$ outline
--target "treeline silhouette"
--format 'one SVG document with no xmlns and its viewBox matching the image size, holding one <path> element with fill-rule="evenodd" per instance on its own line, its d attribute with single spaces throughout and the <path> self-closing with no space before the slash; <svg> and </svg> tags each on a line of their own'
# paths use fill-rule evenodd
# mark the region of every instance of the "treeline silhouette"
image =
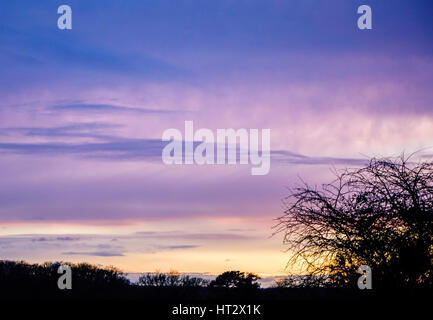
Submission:
<svg viewBox="0 0 433 320">
<path fill-rule="evenodd" d="M 143 274 L 136 283 L 131 282 L 125 273 L 114 267 L 100 267 L 86 263 L 50 262 L 39 264 L 32 264 L 21 261 L 8 261 L 2 260 L 0 264 L 0 299 L 7 299 L 119 299 L 151 299 L 155 300 L 164 299 L 209 299 L 243 297 L 253 297 L 257 295 L 260 287 L 258 282 L 259 277 L 255 274 L 236 271 L 225 272 L 212 281 L 187 275 L 183 275 L 176 271 L 172 271 L 168 273 L 156 272 Z M 64 274 L 57 271 L 61 265 L 70 267 L 72 276 L 72 289 L 66 289 L 60 290 L 57 281 Z"/>
<path fill-rule="evenodd" d="M 407 297 L 407 292 L 393 291 L 385 291 L 379 292 L 372 290 L 364 291 L 332 285 L 324 285 L 322 280 L 312 276 L 294 276 L 278 280 L 269 288 L 261 288 L 258 280 L 261 278 L 254 274 L 237 271 L 228 271 L 221 274 L 211 281 L 198 277 L 183 275 L 176 271 L 144 273 L 137 282 L 131 282 L 125 273 L 114 267 L 100 267 L 85 263 L 55 263 L 47 262 L 40 264 L 30 264 L 23 261 L 0 261 L 0 300 L 59 301 L 82 300 L 92 301 L 97 300 L 110 300 L 154 302 L 158 303 L 170 301 L 174 303 L 198 301 L 207 302 L 211 301 L 238 302 L 266 302 L 271 303 L 281 301 L 351 301 L 356 300 L 373 301 L 377 298 Z M 60 290 L 56 284 L 61 274 L 57 272 L 59 265 L 70 265 L 72 272 L 72 289 Z M 426 299 L 431 296 L 431 292 L 418 291 L 410 293 L 410 297 Z"/>
<path fill-rule="evenodd" d="M 21 261 L 0 261 L 0 300 L 31 300 L 35 301 L 52 300 L 121 300 L 144 301 L 171 301 L 175 302 L 188 301 L 269 301 L 288 300 L 333 299 L 345 299 L 359 296 L 359 291 L 354 291 L 348 296 L 346 291 L 331 290 L 325 293 L 322 288 L 318 288 L 305 290 L 288 286 L 276 285 L 272 288 L 261 288 L 259 282 L 260 277 L 255 274 L 236 271 L 228 271 L 221 274 L 211 281 L 198 277 L 183 275 L 176 271 L 171 271 L 167 273 L 157 272 L 143 274 L 136 283 L 130 281 L 125 273 L 114 267 L 101 267 L 85 263 L 76 264 L 64 262 L 32 264 Z M 60 290 L 57 285 L 57 281 L 62 274 L 57 273 L 60 265 L 67 265 L 71 267 L 72 275 L 72 289 Z"/>
</svg>

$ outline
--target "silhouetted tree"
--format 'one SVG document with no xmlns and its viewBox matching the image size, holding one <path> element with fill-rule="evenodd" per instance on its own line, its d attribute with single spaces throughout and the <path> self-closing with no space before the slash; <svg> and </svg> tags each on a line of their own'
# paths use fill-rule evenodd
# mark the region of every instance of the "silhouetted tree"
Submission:
<svg viewBox="0 0 433 320">
<path fill-rule="evenodd" d="M 102 267 L 97 266 L 86 263 L 80 263 L 76 264 L 68 263 L 64 263 L 69 265 L 72 269 L 73 281 L 77 284 L 82 284 L 82 287 L 96 287 L 100 288 L 105 287 L 109 287 L 112 289 L 128 285 L 129 281 L 126 277 L 124 273 L 114 266 Z"/>
<path fill-rule="evenodd" d="M 257 289 L 261 286 L 258 282 L 259 276 L 255 274 L 251 273 L 247 273 L 238 271 L 226 271 L 218 276 L 215 280 L 211 281 L 210 287 L 223 287 L 227 289 L 231 288 L 244 289 Z"/>
<path fill-rule="evenodd" d="M 284 242 L 292 256 L 288 264 L 293 266 L 302 264 L 309 275 L 329 275 L 326 279 L 327 284 L 339 286 L 355 285 L 355 279 L 360 276 L 356 272 L 359 265 L 369 265 L 372 269 L 374 287 L 431 287 L 433 283 L 433 164 L 425 162 L 413 163 L 403 156 L 397 159 L 372 159 L 367 166 L 359 169 L 348 169 L 341 171 L 335 171 L 336 177 L 334 181 L 319 188 L 313 188 L 305 184 L 292 190 L 285 202 L 287 206 L 284 215 L 279 218 L 276 231 L 284 233 Z"/>
<path fill-rule="evenodd" d="M 326 287 L 327 283 L 328 277 L 324 276 L 312 275 L 293 275 L 285 278 L 277 279 L 272 286 L 274 288 L 315 288 Z"/>
<path fill-rule="evenodd" d="M 2 260 L 0 266 L 0 298 L 25 297 L 35 299 L 41 299 L 53 297 L 76 296 L 91 298 L 101 297 L 119 294 L 130 286 L 130 282 L 121 271 L 114 267 L 107 267 L 103 268 L 85 263 L 76 264 L 65 262 L 47 262 L 40 264 L 30 264 L 23 261 L 6 261 Z M 61 265 L 70 265 L 72 272 L 72 286 L 73 290 L 59 290 L 57 283 L 59 277 L 58 268 Z"/>
<path fill-rule="evenodd" d="M 207 285 L 208 281 L 204 279 L 197 277 L 192 277 L 188 275 L 181 275 L 178 271 L 172 270 L 168 273 L 162 273 L 158 271 L 154 273 L 147 273 L 142 275 L 139 279 L 138 284 L 142 286 L 159 287 L 203 287 Z"/>
</svg>

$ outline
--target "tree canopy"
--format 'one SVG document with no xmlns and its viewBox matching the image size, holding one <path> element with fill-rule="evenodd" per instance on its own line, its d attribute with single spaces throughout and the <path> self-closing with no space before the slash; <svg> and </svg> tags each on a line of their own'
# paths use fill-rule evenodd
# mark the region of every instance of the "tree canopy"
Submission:
<svg viewBox="0 0 433 320">
<path fill-rule="evenodd" d="M 335 170 L 335 180 L 320 187 L 312 187 L 307 184 L 292 189 L 285 202 L 286 208 L 283 216 L 279 217 L 276 232 L 284 233 L 284 241 L 291 256 L 288 265 L 302 265 L 306 273 L 312 275 L 327 275 L 327 284 L 342 286 L 355 285 L 358 266 L 367 265 L 372 269 L 374 287 L 431 287 L 433 283 L 433 164 L 429 162 L 413 162 L 403 156 L 395 159 L 373 159 L 364 167 L 355 169 Z"/>
<path fill-rule="evenodd" d="M 248 273 L 237 271 L 227 271 L 215 277 L 217 278 L 211 282 L 209 286 L 214 287 L 235 288 L 240 289 L 257 289 L 261 286 L 257 281 L 261 278 L 257 275 L 252 273 Z"/>
</svg>

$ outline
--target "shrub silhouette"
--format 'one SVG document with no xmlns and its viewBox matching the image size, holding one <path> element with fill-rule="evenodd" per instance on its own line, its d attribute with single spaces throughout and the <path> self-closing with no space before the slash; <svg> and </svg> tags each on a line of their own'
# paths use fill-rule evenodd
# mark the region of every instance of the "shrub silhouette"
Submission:
<svg viewBox="0 0 433 320">
<path fill-rule="evenodd" d="M 222 287 L 228 289 L 232 288 L 241 289 L 259 289 L 260 285 L 258 282 L 259 276 L 255 274 L 251 273 L 247 273 L 238 271 L 227 271 L 217 276 L 217 278 L 210 283 L 210 287 Z"/>
<path fill-rule="evenodd" d="M 102 296 L 106 296 L 113 294 L 126 288 L 130 285 L 129 281 L 121 271 L 114 267 L 109 267 L 103 268 L 85 263 L 76 264 L 65 262 L 47 262 L 40 264 L 30 264 L 23 261 L 0 261 L 0 288 L 2 288 L 0 295 L 1 298 L 25 297 L 35 299 L 41 299 L 53 297 L 62 297 L 59 295 L 78 296 L 86 298 L 96 298 L 91 295 Z M 62 275 L 57 273 L 59 265 L 70 265 L 72 272 L 72 286 L 73 290 L 60 290 L 57 286 L 57 280 Z"/>
<path fill-rule="evenodd" d="M 207 285 L 208 281 L 204 279 L 197 277 L 192 277 L 188 275 L 180 275 L 179 271 L 172 270 L 168 273 L 162 273 L 158 271 L 154 273 L 147 273 L 142 275 L 139 279 L 138 284 L 142 286 L 159 287 L 203 287 Z"/>
<path fill-rule="evenodd" d="M 325 284 L 339 286 L 355 285 L 359 265 L 367 265 L 371 267 L 375 287 L 399 288 L 416 287 L 431 287 L 433 283 L 433 164 L 425 162 L 411 163 L 409 158 L 402 157 L 395 159 L 373 159 L 364 168 L 335 171 L 336 180 L 319 188 L 305 184 L 292 190 L 285 203 L 287 207 L 283 216 L 279 217 L 276 232 L 284 233 L 284 241 L 292 255 L 287 265 L 302 265 L 308 275 L 327 275 Z"/>
<path fill-rule="evenodd" d="M 125 276 L 125 274 L 115 267 L 111 266 L 106 267 L 102 268 L 86 263 L 73 264 L 71 263 L 63 263 L 70 266 L 72 270 L 73 278 L 74 282 L 82 286 L 87 287 L 120 287 L 125 286 L 129 284 L 129 280 Z M 57 267 L 55 270 L 57 271 Z"/>
<path fill-rule="evenodd" d="M 324 276 L 310 275 L 301 275 L 299 276 L 291 276 L 280 279 L 277 279 L 274 283 L 272 287 L 275 288 L 317 288 L 326 287 L 327 283 L 328 277 Z"/>
</svg>

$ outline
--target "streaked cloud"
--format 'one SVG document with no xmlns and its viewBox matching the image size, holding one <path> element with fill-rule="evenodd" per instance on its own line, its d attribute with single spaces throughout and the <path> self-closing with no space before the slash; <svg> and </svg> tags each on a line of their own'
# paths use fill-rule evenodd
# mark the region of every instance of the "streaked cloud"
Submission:
<svg viewBox="0 0 433 320">
<path fill-rule="evenodd" d="M 167 239 L 202 240 L 226 240 L 245 239 L 252 238 L 252 235 L 245 235 L 232 232 L 230 233 L 187 233 L 174 231 L 172 232 L 153 233 L 143 232 L 138 232 L 134 235 L 141 238 L 151 238 L 160 239 L 164 238 Z"/>
<path fill-rule="evenodd" d="M 174 113 L 179 111 L 174 110 L 154 109 L 150 109 L 131 107 L 114 105 L 106 104 L 70 104 L 68 105 L 57 105 L 49 107 L 48 109 L 56 111 L 65 111 L 88 112 L 101 112 L 105 113 L 110 112 L 126 112 L 148 114 L 161 114 Z"/>
<path fill-rule="evenodd" d="M 159 249 L 167 250 L 171 250 L 188 249 L 192 249 L 200 247 L 197 245 L 168 245 L 166 246 L 158 246 Z"/>
<path fill-rule="evenodd" d="M 32 242 L 44 242 L 48 241 L 52 242 L 59 241 L 78 241 L 83 239 L 79 237 L 63 236 L 59 236 L 57 237 L 40 237 L 31 239 Z"/>
<path fill-rule="evenodd" d="M 125 256 L 121 253 L 105 251 L 87 252 L 78 252 L 70 251 L 68 252 L 63 252 L 62 255 L 74 255 L 93 256 L 106 257 L 110 257 Z"/>
<path fill-rule="evenodd" d="M 18 132 L 27 136 L 58 137 L 81 137 L 94 138 L 105 142 L 79 143 L 45 142 L 43 143 L 0 143 L 0 150 L 7 152 L 33 155 L 38 154 L 64 155 L 67 154 L 78 155 L 88 157 L 94 157 L 110 161 L 129 160 L 159 160 L 163 149 L 168 142 L 156 139 L 140 139 L 128 138 L 101 133 L 97 133 L 102 129 L 110 129 L 122 127 L 123 126 L 105 123 L 78 123 L 57 127 L 32 127 L 0 128 L 0 134 L 7 135 Z M 303 164 L 307 165 L 338 164 L 363 165 L 368 161 L 366 159 L 326 157 L 311 157 L 285 150 L 271 150 L 271 159 L 277 162 L 288 164 Z M 200 144 L 200 142 L 195 142 L 194 147 Z M 237 152 L 239 158 L 239 149 Z M 186 141 L 182 141 L 183 145 Z"/>
</svg>

